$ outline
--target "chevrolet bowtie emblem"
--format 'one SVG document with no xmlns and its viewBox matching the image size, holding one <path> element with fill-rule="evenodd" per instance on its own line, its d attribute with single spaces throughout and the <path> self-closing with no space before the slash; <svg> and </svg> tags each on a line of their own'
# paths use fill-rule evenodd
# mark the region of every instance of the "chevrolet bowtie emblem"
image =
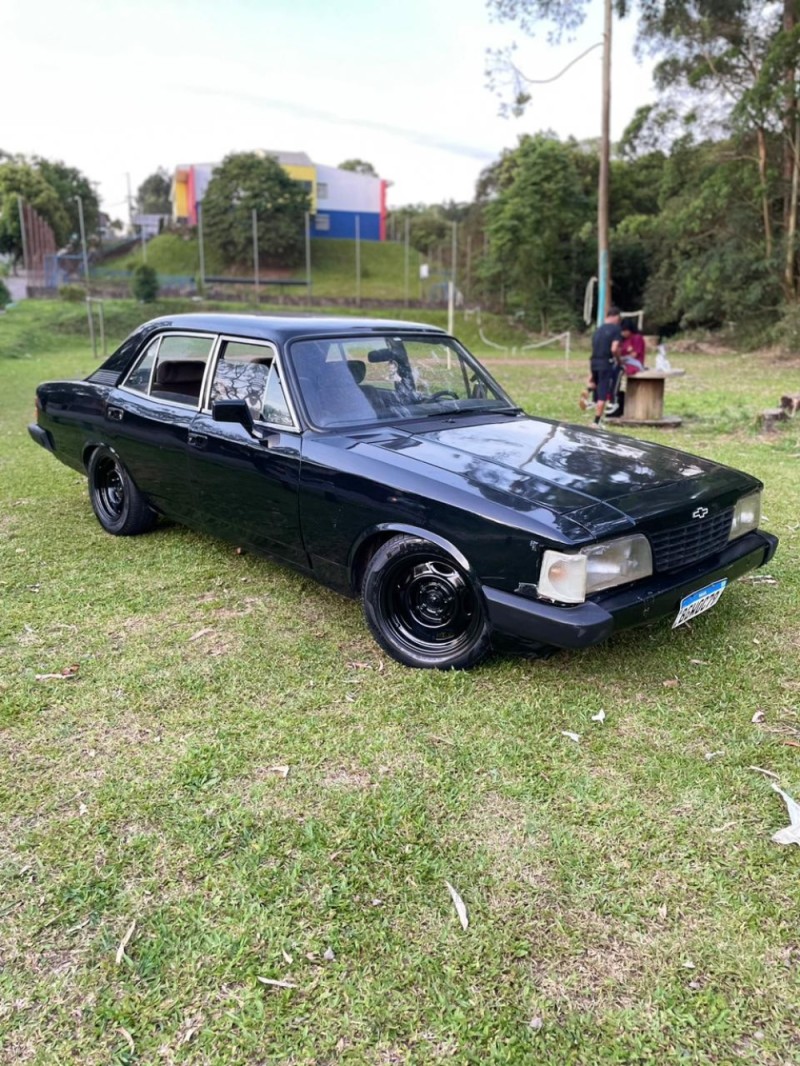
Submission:
<svg viewBox="0 0 800 1066">
<path fill-rule="evenodd" d="M 706 517 L 709 513 L 708 508 L 704 507 L 698 507 L 692 512 L 692 517 L 696 519 L 701 519 Z"/>
</svg>

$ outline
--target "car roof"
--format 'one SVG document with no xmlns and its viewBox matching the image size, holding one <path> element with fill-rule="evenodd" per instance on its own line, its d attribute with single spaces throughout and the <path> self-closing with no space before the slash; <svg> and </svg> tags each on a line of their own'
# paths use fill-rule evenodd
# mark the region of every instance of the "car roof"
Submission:
<svg viewBox="0 0 800 1066">
<path fill-rule="evenodd" d="M 299 336 L 329 335 L 333 333 L 365 333 L 407 331 L 433 333 L 446 335 L 446 331 L 430 324 L 390 319 L 341 316 L 267 315 L 206 312 L 161 316 L 147 323 L 148 332 L 158 328 L 199 330 L 235 334 L 255 338 L 284 342 Z"/>
<path fill-rule="evenodd" d="M 165 330 L 217 333 L 260 340 L 269 340 L 281 346 L 295 338 L 371 334 L 376 335 L 402 332 L 423 333 L 439 336 L 448 336 L 443 329 L 423 323 L 386 319 L 340 316 L 242 314 L 201 311 L 196 313 L 167 315 L 142 323 L 105 362 L 87 379 L 102 384 L 116 384 L 152 336 Z"/>
</svg>

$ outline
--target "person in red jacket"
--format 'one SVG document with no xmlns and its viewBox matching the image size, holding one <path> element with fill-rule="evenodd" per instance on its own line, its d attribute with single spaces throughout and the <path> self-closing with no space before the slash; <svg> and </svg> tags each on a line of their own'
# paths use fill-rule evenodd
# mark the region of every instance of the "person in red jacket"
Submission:
<svg viewBox="0 0 800 1066">
<path fill-rule="evenodd" d="M 619 418 L 624 413 L 625 393 L 621 387 L 625 377 L 634 375 L 646 369 L 645 361 L 646 345 L 644 338 L 638 330 L 634 319 L 624 319 L 621 324 L 621 334 L 622 338 L 616 355 L 617 367 L 614 385 L 614 394 L 606 409 L 606 417 Z"/>
</svg>

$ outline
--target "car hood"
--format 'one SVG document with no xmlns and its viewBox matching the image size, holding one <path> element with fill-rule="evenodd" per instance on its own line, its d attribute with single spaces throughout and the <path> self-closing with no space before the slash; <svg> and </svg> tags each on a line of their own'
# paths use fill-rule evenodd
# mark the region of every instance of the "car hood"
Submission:
<svg viewBox="0 0 800 1066">
<path fill-rule="evenodd" d="M 384 456 L 410 459 L 434 469 L 441 485 L 457 483 L 520 512 L 546 510 L 551 516 L 568 520 L 552 523 L 572 540 L 576 523 L 594 537 L 660 520 L 667 514 L 697 506 L 698 501 L 718 500 L 725 506 L 741 493 L 760 484 L 754 478 L 719 464 L 670 448 L 589 428 L 527 417 L 507 418 L 500 420 L 486 418 L 447 424 L 439 420 L 430 427 L 409 427 L 369 446 L 380 448 Z"/>
</svg>

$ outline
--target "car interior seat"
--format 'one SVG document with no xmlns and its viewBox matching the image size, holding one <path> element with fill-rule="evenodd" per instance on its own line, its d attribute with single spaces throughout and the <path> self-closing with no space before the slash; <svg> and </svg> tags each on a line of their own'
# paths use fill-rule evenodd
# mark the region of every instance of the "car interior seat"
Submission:
<svg viewBox="0 0 800 1066">
<path fill-rule="evenodd" d="M 205 368 L 205 362 L 198 360 L 173 360 L 162 362 L 158 364 L 151 394 L 163 398 L 194 405 L 199 400 Z"/>
</svg>

